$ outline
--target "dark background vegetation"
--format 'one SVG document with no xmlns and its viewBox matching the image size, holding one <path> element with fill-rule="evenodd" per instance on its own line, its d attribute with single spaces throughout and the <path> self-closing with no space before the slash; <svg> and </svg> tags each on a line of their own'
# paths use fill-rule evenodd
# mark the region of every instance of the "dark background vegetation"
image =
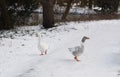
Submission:
<svg viewBox="0 0 120 77">
<path fill-rule="evenodd" d="M 119 9 L 120 1 L 120 0 L 0 0 L 0 30 L 5 30 L 12 29 L 16 26 L 30 25 L 43 24 L 44 29 L 45 28 L 49 28 L 53 27 L 56 22 L 76 21 L 96 20 L 105 19 L 119 19 L 120 17 L 118 10 Z M 96 13 L 94 14 L 82 14 L 80 15 L 76 13 L 70 13 L 70 9 L 73 7 L 82 8 L 89 8 L 86 10 L 92 10 Z M 57 7 L 54 5 L 58 5 L 58 8 L 64 7 L 66 9 L 62 12 L 56 12 L 54 8 Z M 36 12 L 34 11 L 40 7 L 42 7 L 43 12 Z M 31 16 L 33 16 L 32 20 L 30 20 L 34 23 L 29 24 L 27 23 Z M 94 9 L 95 7 L 99 7 L 101 9 Z M 41 18 L 39 18 L 39 14 L 40 15 L 42 14 Z M 37 21 L 34 20 L 38 19 L 37 20 Z M 33 22 L 34 21 L 36 22 Z"/>
</svg>

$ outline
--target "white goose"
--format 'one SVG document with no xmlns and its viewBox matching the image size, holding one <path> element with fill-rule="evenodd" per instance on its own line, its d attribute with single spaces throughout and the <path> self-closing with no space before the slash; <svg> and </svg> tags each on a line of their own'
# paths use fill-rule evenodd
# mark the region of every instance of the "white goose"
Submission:
<svg viewBox="0 0 120 77">
<path fill-rule="evenodd" d="M 41 52 L 41 55 L 47 54 L 48 48 L 48 47 L 47 43 L 43 42 L 41 39 L 41 33 L 37 33 L 36 36 L 37 38 L 38 36 L 38 47 Z"/>
<path fill-rule="evenodd" d="M 89 39 L 89 37 L 84 36 L 81 41 L 81 45 L 80 46 L 76 46 L 72 48 L 68 48 L 71 53 L 72 51 L 72 55 L 73 55 L 75 60 L 78 61 L 79 61 L 78 56 L 79 56 L 83 53 L 84 49 L 84 43 L 86 39 Z"/>
</svg>

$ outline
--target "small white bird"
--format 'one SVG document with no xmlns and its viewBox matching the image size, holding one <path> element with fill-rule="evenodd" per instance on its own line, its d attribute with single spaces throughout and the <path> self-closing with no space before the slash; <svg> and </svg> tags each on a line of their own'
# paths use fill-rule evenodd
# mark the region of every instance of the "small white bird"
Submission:
<svg viewBox="0 0 120 77">
<path fill-rule="evenodd" d="M 41 38 L 42 38 L 41 35 L 41 33 L 36 33 L 36 37 L 38 37 L 38 47 L 41 52 L 41 55 L 45 55 L 44 54 L 46 55 L 48 50 L 48 44 L 44 42 L 43 42 Z"/>
<path fill-rule="evenodd" d="M 81 45 L 80 46 L 76 46 L 72 48 L 68 48 L 71 53 L 72 51 L 72 55 L 73 55 L 75 60 L 77 61 L 81 61 L 78 59 L 78 55 L 79 56 L 83 53 L 84 49 L 84 43 L 86 39 L 89 39 L 89 37 L 84 36 L 81 41 Z"/>
</svg>

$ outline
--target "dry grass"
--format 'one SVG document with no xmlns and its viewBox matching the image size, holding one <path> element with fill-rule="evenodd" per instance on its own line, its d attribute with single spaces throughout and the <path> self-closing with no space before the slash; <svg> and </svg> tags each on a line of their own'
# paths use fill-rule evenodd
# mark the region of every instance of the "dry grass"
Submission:
<svg viewBox="0 0 120 77">
<path fill-rule="evenodd" d="M 61 15 L 57 14 L 55 14 L 55 23 L 65 22 L 76 21 L 86 21 L 99 20 L 107 20 L 116 19 L 120 19 L 120 14 L 105 14 L 107 15 L 99 14 L 85 15 L 74 15 L 70 14 L 68 15 L 66 20 L 62 21 L 64 20 L 61 20 L 62 13 Z M 32 20 L 32 23 L 27 24 L 29 23 L 27 22 L 24 24 L 23 25 L 35 25 L 42 24 L 43 18 L 42 19 L 42 14 L 38 16 L 40 17 L 36 19 L 34 19 L 34 23 Z M 21 25 L 22 27 L 22 24 L 20 24 Z M 39 22 L 38 23 L 38 21 L 39 21 Z"/>
<path fill-rule="evenodd" d="M 120 19 L 120 15 L 118 14 L 105 14 L 107 15 L 100 14 L 97 14 L 93 15 L 68 15 L 66 20 L 64 20 L 69 22 L 70 21 L 86 21 L 99 20 L 107 20 L 116 19 Z M 62 22 L 62 20 L 60 20 L 60 16 L 56 16 L 56 21 L 58 22 Z M 58 17 L 59 17 L 59 18 L 58 19 Z"/>
</svg>

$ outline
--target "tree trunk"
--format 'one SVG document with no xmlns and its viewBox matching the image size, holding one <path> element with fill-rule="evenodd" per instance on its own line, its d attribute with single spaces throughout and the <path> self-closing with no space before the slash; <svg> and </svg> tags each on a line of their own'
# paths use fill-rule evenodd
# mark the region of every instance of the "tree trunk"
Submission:
<svg viewBox="0 0 120 77">
<path fill-rule="evenodd" d="M 88 5 L 88 6 L 91 11 L 92 8 L 93 0 L 89 0 Z"/>
<path fill-rule="evenodd" d="M 0 2 L 1 12 L 2 24 L 3 22 L 2 27 L 0 24 L 0 29 L 9 29 L 13 28 L 13 25 L 11 23 L 10 16 L 9 16 L 6 4 L 5 0 L 1 0 Z"/>
<path fill-rule="evenodd" d="M 115 2 L 114 0 L 114 6 L 113 4 L 114 8 L 114 12 L 116 12 L 117 14 L 118 11 L 120 0 L 116 0 Z"/>
<path fill-rule="evenodd" d="M 71 7 L 71 5 L 74 0 L 70 0 L 67 2 L 67 6 L 65 11 L 62 17 L 62 20 L 65 20 L 68 14 Z"/>
<path fill-rule="evenodd" d="M 79 0 L 81 1 L 81 5 L 79 6 L 83 7 L 87 6 L 87 0 Z"/>
<path fill-rule="evenodd" d="M 54 9 L 53 11 L 54 4 L 54 0 L 42 0 L 39 2 L 41 2 L 43 9 L 43 27 L 46 28 L 50 28 L 54 26 Z"/>
</svg>

